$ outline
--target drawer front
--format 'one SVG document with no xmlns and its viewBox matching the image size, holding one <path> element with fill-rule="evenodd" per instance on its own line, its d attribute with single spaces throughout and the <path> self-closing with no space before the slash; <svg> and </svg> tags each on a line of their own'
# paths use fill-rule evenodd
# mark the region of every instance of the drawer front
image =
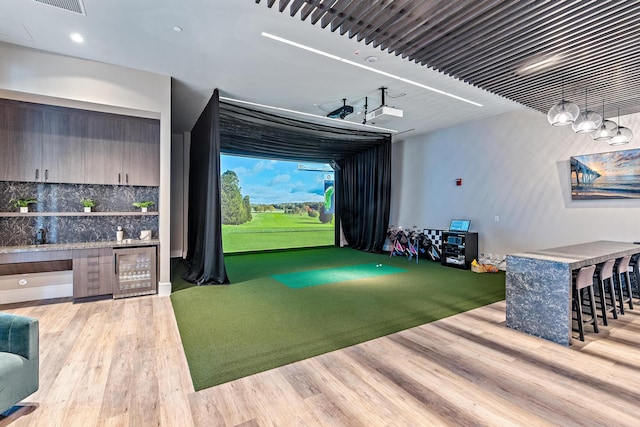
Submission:
<svg viewBox="0 0 640 427">
<path fill-rule="evenodd" d="M 74 271 L 74 298 L 79 298 L 112 294 L 113 281 L 114 277 L 112 250 L 110 247 L 106 249 L 91 249 L 74 251 L 73 269 Z"/>
</svg>

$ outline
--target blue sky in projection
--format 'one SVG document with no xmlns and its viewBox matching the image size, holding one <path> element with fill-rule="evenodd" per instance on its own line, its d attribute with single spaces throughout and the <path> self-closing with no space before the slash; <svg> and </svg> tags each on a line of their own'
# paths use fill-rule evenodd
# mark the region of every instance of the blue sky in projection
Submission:
<svg viewBox="0 0 640 427">
<path fill-rule="evenodd" d="M 242 196 L 249 195 L 252 204 L 263 204 L 309 202 L 320 202 L 324 200 L 324 183 L 325 179 L 333 180 L 334 175 L 329 165 L 306 162 L 296 162 L 221 155 L 221 173 L 230 170 L 235 172 L 239 178 Z M 299 170 L 302 169 L 323 169 L 326 171 Z"/>
</svg>

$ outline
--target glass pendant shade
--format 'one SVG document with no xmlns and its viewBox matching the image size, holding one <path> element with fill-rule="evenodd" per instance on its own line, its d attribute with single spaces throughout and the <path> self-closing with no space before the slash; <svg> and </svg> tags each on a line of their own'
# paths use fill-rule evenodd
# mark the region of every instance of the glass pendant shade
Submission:
<svg viewBox="0 0 640 427">
<path fill-rule="evenodd" d="M 622 145 L 629 143 L 633 135 L 632 131 L 628 128 L 618 125 L 613 131 L 614 135 L 611 140 L 608 141 L 611 146 Z M 618 107 L 618 123 L 620 123 L 620 111 Z"/>
<path fill-rule="evenodd" d="M 593 140 L 600 141 L 607 141 L 613 138 L 615 134 L 614 129 L 617 127 L 616 123 L 610 120 L 603 120 L 599 128 L 591 134 Z"/>
<path fill-rule="evenodd" d="M 601 126 L 603 118 L 596 112 L 588 109 L 587 100 L 587 91 L 585 88 L 585 109 L 581 111 L 579 115 L 573 123 L 572 127 L 575 132 L 579 134 L 590 133 L 595 132 Z"/>
<path fill-rule="evenodd" d="M 603 98 L 602 105 L 602 110 L 603 112 L 602 117 L 603 119 L 601 124 L 596 131 L 591 134 L 592 139 L 598 141 L 609 141 L 614 135 L 614 129 L 618 126 L 614 121 L 604 119 L 605 115 L 605 102 Z"/>
<path fill-rule="evenodd" d="M 611 146 L 619 145 L 623 145 L 629 143 L 632 138 L 633 134 L 630 129 L 622 126 L 617 126 L 614 130 L 614 135 L 611 140 L 608 141 Z"/>
<path fill-rule="evenodd" d="M 579 115 L 577 119 L 573 122 L 572 127 L 574 131 L 579 134 L 589 133 L 594 132 L 598 130 L 602 123 L 602 118 L 597 112 L 590 110 L 584 109 Z"/>
<path fill-rule="evenodd" d="M 547 115 L 548 120 L 551 125 L 555 126 L 563 126 L 572 124 L 576 119 L 580 113 L 579 108 L 576 104 L 572 103 L 573 102 L 563 100 L 553 106 L 549 111 Z"/>
</svg>

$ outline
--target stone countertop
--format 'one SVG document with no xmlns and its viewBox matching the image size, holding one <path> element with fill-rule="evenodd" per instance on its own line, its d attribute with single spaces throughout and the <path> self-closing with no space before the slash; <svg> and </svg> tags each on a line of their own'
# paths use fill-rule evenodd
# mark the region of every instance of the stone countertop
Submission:
<svg viewBox="0 0 640 427">
<path fill-rule="evenodd" d="M 516 257 L 534 259 L 569 264 L 572 269 L 579 268 L 583 266 L 601 263 L 609 259 L 640 253 L 640 244 L 628 242 L 601 241 L 586 243 L 554 248 L 528 252 L 507 255 L 507 265 L 509 257 Z"/>
<path fill-rule="evenodd" d="M 121 248 L 159 245 L 160 241 L 156 239 L 150 240 L 126 239 L 120 242 L 116 241 L 86 242 L 57 244 L 30 245 L 18 246 L 0 246 L 0 254 L 5 254 L 31 252 L 37 252 L 80 249 L 95 249 L 112 247 L 113 248 Z"/>
</svg>

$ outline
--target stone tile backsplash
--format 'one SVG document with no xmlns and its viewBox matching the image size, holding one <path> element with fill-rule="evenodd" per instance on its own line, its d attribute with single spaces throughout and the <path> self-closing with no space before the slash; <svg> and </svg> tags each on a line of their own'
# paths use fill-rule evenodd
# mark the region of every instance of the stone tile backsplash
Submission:
<svg viewBox="0 0 640 427">
<path fill-rule="evenodd" d="M 158 239 L 158 216 L 129 216 L 125 215 L 109 216 L 88 215 L 84 216 L 32 216 L 0 217 L 0 246 L 14 246 L 35 244 L 37 230 L 44 229 L 47 243 L 68 243 L 102 241 L 115 241 L 117 226 L 121 226 L 124 231 L 124 238 L 139 238 L 140 230 L 151 230 L 153 239 Z M 93 212 L 139 212 L 139 208 L 132 206 L 132 202 L 151 200 L 156 204 L 148 210 L 157 212 L 159 191 L 158 187 L 146 187 L 103 185 L 34 183 L 16 182 L 0 182 L 0 212 L 14 212 L 18 211 L 10 203 L 10 199 L 34 197 L 39 202 L 29 207 L 30 212 L 83 212 L 83 207 L 80 200 L 89 197 L 96 202 Z"/>
</svg>

